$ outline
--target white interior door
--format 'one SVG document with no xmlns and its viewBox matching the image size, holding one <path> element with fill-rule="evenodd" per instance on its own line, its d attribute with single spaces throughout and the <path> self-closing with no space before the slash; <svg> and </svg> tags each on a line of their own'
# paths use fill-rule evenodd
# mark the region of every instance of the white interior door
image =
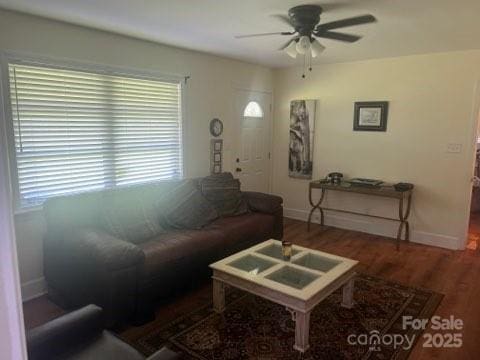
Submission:
<svg viewBox="0 0 480 360">
<path fill-rule="evenodd" d="M 265 192 L 269 192 L 269 179 L 271 155 L 270 150 L 271 142 L 270 138 L 271 134 L 271 94 L 253 91 L 237 90 L 236 99 L 236 109 L 238 128 L 238 133 L 234 168 L 236 177 L 240 179 L 242 186 L 242 190 Z"/>
</svg>

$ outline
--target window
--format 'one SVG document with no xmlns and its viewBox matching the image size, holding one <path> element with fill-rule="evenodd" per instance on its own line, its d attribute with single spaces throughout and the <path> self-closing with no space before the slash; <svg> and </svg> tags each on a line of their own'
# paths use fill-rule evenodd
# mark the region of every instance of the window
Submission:
<svg viewBox="0 0 480 360">
<path fill-rule="evenodd" d="M 40 204 L 49 197 L 166 179 L 176 179 L 182 177 L 181 94 L 181 83 L 177 81 L 163 81 L 90 72 L 68 70 L 49 67 L 18 64 L 9 64 L 10 94 L 14 139 L 19 206 L 23 208 Z"/>
<path fill-rule="evenodd" d="M 244 117 L 263 117 L 263 112 L 260 106 L 257 102 L 253 101 L 252 101 L 248 103 L 244 111 Z"/>
</svg>

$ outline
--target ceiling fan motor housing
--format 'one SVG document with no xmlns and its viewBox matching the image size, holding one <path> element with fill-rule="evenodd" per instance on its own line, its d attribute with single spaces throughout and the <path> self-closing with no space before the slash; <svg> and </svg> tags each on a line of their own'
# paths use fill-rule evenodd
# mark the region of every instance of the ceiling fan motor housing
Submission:
<svg viewBox="0 0 480 360">
<path fill-rule="evenodd" d="M 288 14 L 292 24 L 300 36 L 308 36 L 310 37 L 313 31 L 320 20 L 320 14 L 322 13 L 322 9 L 320 6 L 312 5 L 302 5 L 291 8 L 288 12 Z"/>
</svg>

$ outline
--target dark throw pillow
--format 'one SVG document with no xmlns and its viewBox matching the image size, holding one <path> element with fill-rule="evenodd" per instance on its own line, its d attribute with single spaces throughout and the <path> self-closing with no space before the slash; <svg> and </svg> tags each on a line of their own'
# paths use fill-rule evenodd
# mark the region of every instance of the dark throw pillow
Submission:
<svg viewBox="0 0 480 360">
<path fill-rule="evenodd" d="M 243 198 L 240 189 L 240 182 L 238 179 L 234 179 L 232 173 L 221 173 L 223 174 L 213 175 L 201 179 L 200 186 L 202 193 L 208 201 L 212 203 L 219 215 L 224 217 L 240 215 L 248 212 L 248 206 L 246 202 Z"/>
<path fill-rule="evenodd" d="M 160 200 L 158 206 L 163 223 L 167 226 L 178 229 L 200 229 L 219 217 L 213 205 L 209 203 L 198 189 L 193 180 L 186 180 L 166 194 Z"/>
<path fill-rule="evenodd" d="M 107 192 L 103 199 L 103 203 L 101 223 L 106 231 L 118 238 L 137 244 L 145 241 L 165 231 L 159 223 L 158 213 L 153 202 L 149 201 L 139 194 L 131 191 L 129 189 L 117 191 Z"/>
</svg>

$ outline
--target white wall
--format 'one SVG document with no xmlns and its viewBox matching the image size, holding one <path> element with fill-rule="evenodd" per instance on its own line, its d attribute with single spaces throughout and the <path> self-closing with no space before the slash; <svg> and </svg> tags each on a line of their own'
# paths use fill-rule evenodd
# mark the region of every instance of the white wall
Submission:
<svg viewBox="0 0 480 360">
<path fill-rule="evenodd" d="M 293 99 L 318 99 L 314 153 L 314 179 L 322 178 L 332 171 L 339 171 L 350 177 L 377 178 L 393 182 L 403 181 L 416 184 L 411 219 L 413 241 L 454 248 L 463 243 L 468 215 L 470 180 L 473 165 L 474 97 L 476 83 L 480 78 L 480 51 L 468 51 L 394 58 L 317 66 L 303 80 L 299 69 L 280 69 L 275 72 L 274 163 L 273 190 L 284 197 L 287 216 L 305 219 L 310 207 L 308 203 L 308 181 L 288 178 L 288 161 L 289 105 Z M 356 132 L 352 130 L 354 101 L 389 101 L 388 132 Z M 391 201 L 363 196 L 331 193 L 328 197 L 328 205 L 392 216 L 397 214 Z M 397 224 L 354 216 L 341 215 L 327 216 L 327 223 L 394 237 Z M 457 154 L 446 153 L 447 143 L 462 143 L 462 152 Z"/>
<path fill-rule="evenodd" d="M 232 125 L 234 100 L 233 96 L 235 87 L 267 91 L 271 91 L 273 86 L 273 76 L 272 71 L 264 67 L 196 52 L 170 47 L 113 34 L 8 11 L 0 9 L 0 49 L 5 50 L 26 52 L 50 57 L 154 71 L 169 74 L 191 75 L 186 90 L 186 145 L 185 160 L 186 176 L 199 176 L 209 174 L 209 121 L 214 117 L 218 117 L 224 121 L 224 164 L 226 170 L 231 170 L 233 165 L 232 143 L 233 135 Z M 16 227 L 21 280 L 23 284 L 23 298 L 29 298 L 45 288 L 42 277 L 42 238 L 44 231 L 44 222 L 39 213 L 30 213 L 16 216 Z"/>
</svg>

